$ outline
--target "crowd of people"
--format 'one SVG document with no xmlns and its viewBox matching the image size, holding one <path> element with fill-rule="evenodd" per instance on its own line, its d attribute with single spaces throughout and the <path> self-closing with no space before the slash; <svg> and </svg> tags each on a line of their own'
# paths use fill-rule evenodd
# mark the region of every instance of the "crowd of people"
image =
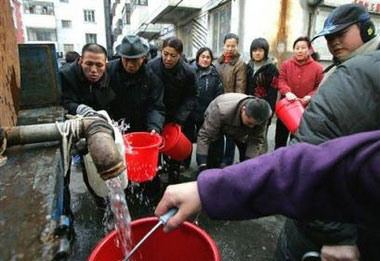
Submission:
<svg viewBox="0 0 380 261">
<path fill-rule="evenodd" d="M 168 186 L 155 214 L 160 215 L 172 207 L 179 207 L 179 212 L 168 222 L 167 231 L 177 227 L 191 215 L 203 209 L 214 219 L 248 219 L 273 214 L 284 214 L 291 218 L 287 220 L 281 233 L 275 255 L 275 260 L 301 260 L 303 254 L 309 251 L 320 251 L 324 260 L 380 260 L 380 232 L 373 228 L 379 215 L 377 205 L 380 200 L 376 186 L 380 174 L 379 159 L 380 102 L 379 53 L 380 39 L 366 9 L 358 4 L 347 4 L 335 8 L 326 19 L 323 30 L 313 38 L 325 36 L 334 63 L 325 69 L 313 58 L 312 40 L 303 36 L 294 40 L 292 57 L 278 68 L 270 57 L 269 42 L 263 38 L 254 38 L 249 49 L 250 59 L 246 64 L 238 53 L 239 36 L 230 32 L 225 36 L 223 52 L 215 61 L 213 51 L 207 47 L 200 47 L 193 62 L 184 60 L 182 41 L 175 36 L 163 40 L 160 56 L 152 57 L 149 43 L 137 35 L 126 35 L 117 50 L 119 58 L 108 62 L 106 49 L 98 44 L 85 44 L 80 57 L 60 69 L 63 104 L 69 114 L 75 115 L 85 106 L 97 110 L 106 110 L 115 122 L 121 119 L 131 124 L 127 132 L 144 131 L 160 133 L 165 123 L 180 124 L 184 133 L 193 143 L 197 143 L 196 160 L 200 173 L 196 182 Z M 284 148 L 288 143 L 290 133 L 280 119 L 276 119 L 275 152 L 266 155 L 268 128 L 272 120 L 276 103 L 280 98 L 293 102 L 299 100 L 306 108 L 298 130 L 290 139 L 292 146 Z M 169 184 L 177 183 L 182 168 L 189 168 L 191 157 L 180 163 L 168 157 L 163 158 L 169 168 Z M 236 146 L 239 151 L 239 164 L 233 165 Z M 219 202 L 223 197 L 223 207 Z"/>
</svg>

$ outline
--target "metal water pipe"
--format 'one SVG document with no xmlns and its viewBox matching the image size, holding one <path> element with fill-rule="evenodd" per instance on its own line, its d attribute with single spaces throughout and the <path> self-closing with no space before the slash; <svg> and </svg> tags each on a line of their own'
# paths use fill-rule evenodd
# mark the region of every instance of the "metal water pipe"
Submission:
<svg viewBox="0 0 380 261">
<path fill-rule="evenodd" d="M 103 119 L 99 117 L 92 117 L 87 119 L 83 117 L 79 129 L 79 136 L 82 138 L 86 138 L 88 150 L 92 158 L 97 170 L 101 177 L 105 180 L 118 176 L 126 168 L 121 155 L 115 143 L 113 130 L 112 126 Z M 4 128 L 8 146 L 38 143 L 43 142 L 60 141 L 62 137 L 56 124 L 52 123 L 46 124 L 28 125 Z M 64 123 L 62 122 L 57 124 L 61 129 Z"/>
</svg>

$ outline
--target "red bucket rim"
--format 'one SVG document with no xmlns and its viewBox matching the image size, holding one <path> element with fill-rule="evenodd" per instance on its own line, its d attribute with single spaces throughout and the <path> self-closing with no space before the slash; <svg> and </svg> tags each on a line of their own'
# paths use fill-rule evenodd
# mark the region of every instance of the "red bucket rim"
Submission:
<svg viewBox="0 0 380 261">
<path fill-rule="evenodd" d="M 165 143 L 163 148 L 159 151 L 164 152 L 166 152 L 171 150 L 175 145 L 178 141 L 180 136 L 181 131 L 181 127 L 177 124 L 171 123 L 164 125 L 163 130 L 161 135 L 163 138 Z M 169 130 L 174 130 L 175 132 L 175 137 L 173 134 L 173 139 L 171 139 L 168 143 L 168 140 L 164 138 L 165 132 L 166 130 L 167 132 L 169 128 Z"/>
<path fill-rule="evenodd" d="M 220 260 L 220 253 L 218 248 L 215 242 L 209 234 L 204 230 L 200 228 L 196 225 L 187 221 L 185 221 L 179 229 L 182 227 L 189 229 L 194 231 L 200 235 L 205 239 L 207 243 L 211 248 L 213 255 L 217 258 L 215 259 Z M 99 241 L 91 253 L 91 254 L 88 260 L 90 261 L 95 260 L 95 259 L 98 254 L 109 240 L 111 240 L 116 236 L 117 230 L 114 230 L 108 234 Z M 131 230 L 133 225 L 137 226 L 138 225 L 144 223 L 151 222 L 155 221 L 158 222 L 158 218 L 156 217 L 144 217 L 146 218 L 142 218 L 132 221 L 131 226 Z"/>
<path fill-rule="evenodd" d="M 125 147 L 126 147 L 130 145 L 127 145 L 126 139 L 128 139 L 128 137 L 137 136 L 153 136 L 157 138 L 157 142 L 156 142 L 153 144 L 146 146 L 131 146 L 134 149 L 143 149 L 159 147 L 162 143 L 163 142 L 163 138 L 159 135 L 155 133 L 143 132 L 132 132 L 123 135 L 123 139 Z"/>
</svg>

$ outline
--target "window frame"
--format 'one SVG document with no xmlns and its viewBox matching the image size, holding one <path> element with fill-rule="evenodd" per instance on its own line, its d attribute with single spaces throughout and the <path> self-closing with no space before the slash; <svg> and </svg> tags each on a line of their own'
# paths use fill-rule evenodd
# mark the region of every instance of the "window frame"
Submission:
<svg viewBox="0 0 380 261">
<path fill-rule="evenodd" d="M 211 43 L 212 49 L 214 53 L 219 55 L 219 54 L 223 53 L 223 49 L 224 43 L 223 43 L 225 35 L 231 30 L 231 3 L 227 3 L 227 4 L 212 10 L 209 13 L 209 23 L 211 31 Z M 224 19 L 223 24 L 223 25 L 219 24 L 221 23 L 221 19 Z"/>
<path fill-rule="evenodd" d="M 84 18 L 84 22 L 90 23 L 94 23 L 96 22 L 95 15 L 95 10 L 91 9 L 85 9 L 83 10 Z"/>
<path fill-rule="evenodd" d="M 72 20 L 61 20 L 61 27 L 65 29 L 72 28 Z M 68 26 L 64 26 L 64 21 L 66 23 L 67 21 Z"/>
<path fill-rule="evenodd" d="M 86 37 L 85 41 L 86 39 L 86 44 L 91 43 L 97 43 L 97 34 L 95 33 L 85 33 L 85 39 Z M 89 41 L 90 36 L 91 37 L 94 37 L 94 41 Z"/>
</svg>

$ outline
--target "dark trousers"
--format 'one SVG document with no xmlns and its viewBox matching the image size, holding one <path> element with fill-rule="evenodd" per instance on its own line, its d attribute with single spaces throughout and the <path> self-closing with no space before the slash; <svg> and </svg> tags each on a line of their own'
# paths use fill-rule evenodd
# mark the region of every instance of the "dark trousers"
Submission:
<svg viewBox="0 0 380 261">
<path fill-rule="evenodd" d="M 284 125 L 280 119 L 277 119 L 276 125 L 275 138 L 275 149 L 286 146 L 287 145 L 287 141 L 289 136 L 289 132 L 285 125 Z"/>
<path fill-rule="evenodd" d="M 195 143 L 196 141 L 197 134 L 199 130 L 197 127 L 197 124 L 189 117 L 186 121 L 183 126 L 183 131 L 184 135 L 188 138 L 191 143 Z M 180 164 L 182 165 L 187 169 L 189 168 L 191 163 L 192 153 L 190 153 L 190 155 Z"/>
<path fill-rule="evenodd" d="M 311 240 L 310 236 L 299 229 L 294 221 L 287 218 L 278 240 L 274 261 L 287 261 L 300 260 L 305 253 L 311 251 L 320 252 L 322 245 L 316 243 Z M 358 237 L 357 244 L 360 254 L 360 260 L 365 261 L 373 261 L 380 260 L 380 232 L 378 229 L 358 226 Z"/>
<path fill-rule="evenodd" d="M 207 159 L 207 168 L 220 168 L 223 159 L 224 141 L 224 137 L 222 136 L 216 141 L 211 144 L 209 148 Z"/>
<path fill-rule="evenodd" d="M 232 165 L 234 163 L 235 147 L 235 143 L 233 137 L 229 136 L 230 135 L 225 135 L 226 140 L 225 141 L 225 149 L 224 153 L 223 162 L 226 166 Z"/>
<path fill-rule="evenodd" d="M 234 142 L 238 148 L 239 152 L 239 162 L 241 162 L 247 159 L 245 155 L 246 155 L 246 153 L 247 145 L 245 143 L 241 143 L 237 141 Z"/>
</svg>

